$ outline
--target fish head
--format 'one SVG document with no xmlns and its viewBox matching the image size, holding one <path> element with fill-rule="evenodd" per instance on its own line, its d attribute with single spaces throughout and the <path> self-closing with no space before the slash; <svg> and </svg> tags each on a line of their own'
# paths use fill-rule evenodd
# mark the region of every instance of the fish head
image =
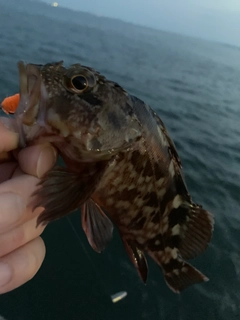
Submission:
<svg viewBox="0 0 240 320">
<path fill-rule="evenodd" d="M 100 158 L 109 157 L 123 149 L 127 148 L 135 141 L 141 138 L 141 126 L 133 111 L 130 97 L 120 86 L 113 82 L 109 81 L 98 72 L 91 68 L 76 64 L 72 65 L 68 68 L 64 67 L 62 62 L 52 63 L 42 65 L 18 63 L 20 82 L 20 101 L 16 113 L 16 117 L 23 127 L 24 134 L 27 141 L 35 140 L 40 137 L 54 141 L 64 141 L 71 145 L 81 153 L 81 157 L 90 156 Z"/>
</svg>

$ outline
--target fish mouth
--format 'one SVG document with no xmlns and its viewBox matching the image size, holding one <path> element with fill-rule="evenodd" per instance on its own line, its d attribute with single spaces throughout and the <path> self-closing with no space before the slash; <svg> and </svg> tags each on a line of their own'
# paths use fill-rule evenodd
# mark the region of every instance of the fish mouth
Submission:
<svg viewBox="0 0 240 320">
<path fill-rule="evenodd" d="M 15 114 L 15 118 L 17 123 L 17 127 L 20 137 L 20 141 L 19 143 L 21 147 L 25 146 L 27 141 L 32 140 L 38 136 L 42 135 L 44 130 L 46 132 L 46 120 L 45 122 L 46 111 L 45 113 L 46 108 L 47 92 L 43 83 L 40 69 L 39 65 L 30 64 L 26 64 L 22 61 L 18 61 L 19 79 L 19 86 L 20 100 Z"/>
<path fill-rule="evenodd" d="M 41 89 L 42 83 L 41 74 L 39 69 L 36 65 L 30 64 L 26 64 L 22 61 L 19 61 L 18 63 L 20 91 L 20 101 L 15 115 L 21 118 L 23 124 L 29 126 L 33 125 L 36 121 L 37 116 L 40 108 L 39 108 L 41 93 Z"/>
</svg>

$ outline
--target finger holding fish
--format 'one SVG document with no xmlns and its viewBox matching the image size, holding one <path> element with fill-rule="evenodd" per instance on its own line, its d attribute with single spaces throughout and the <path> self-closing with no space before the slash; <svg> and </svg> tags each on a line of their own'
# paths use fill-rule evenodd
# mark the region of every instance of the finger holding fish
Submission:
<svg viewBox="0 0 240 320">
<path fill-rule="evenodd" d="M 20 151 L 18 155 L 18 162 L 21 169 L 26 173 L 30 175 L 36 176 L 37 178 L 41 178 L 44 174 L 52 168 L 56 162 L 57 158 L 57 152 L 55 148 L 49 143 L 44 143 L 46 144 L 39 144 L 32 146 L 29 147 Z"/>
<path fill-rule="evenodd" d="M 43 231 L 44 227 L 40 225 L 37 229 L 36 226 L 36 221 L 43 208 L 36 208 L 34 211 L 33 208 L 28 206 L 31 199 L 31 194 L 28 189 L 34 190 L 37 178 L 24 175 L 12 179 L 0 185 L 0 202 L 1 206 L 0 219 L 0 293 L 8 292 L 10 290 L 26 282 L 36 273 L 40 266 L 45 253 L 45 248 L 41 240 L 35 241 Z M 21 259 L 26 259 L 24 268 L 22 260 Z M 33 261 L 37 261 L 32 265 L 31 265 Z M 35 179 L 26 179 L 29 177 Z M 6 285 L 4 284 L 9 281 Z"/>
<path fill-rule="evenodd" d="M 39 268 L 43 260 L 45 253 L 45 246 L 39 236 L 45 228 L 40 224 L 36 229 L 36 221 L 43 208 L 36 208 L 34 211 L 31 205 L 32 199 L 32 192 L 37 189 L 37 185 L 39 181 L 37 177 L 43 175 L 54 165 L 57 156 L 55 151 L 48 143 L 28 147 L 17 152 L 14 151 L 16 161 L 0 163 L 0 208 L 1 206 L 0 215 L 0 293 L 8 292 L 32 278 Z M 0 143 L 1 151 L 13 151 L 17 146 L 17 140 L 14 133 L 14 139 L 12 139 L 12 132 L 4 128 L 0 126 L 0 133 L 2 128 L 7 143 L 1 143 L 2 136 L 0 134 Z M 25 259 L 24 264 L 22 259 Z"/>
<path fill-rule="evenodd" d="M 0 123 L 0 154 L 3 154 L 12 150 L 13 150 L 18 147 L 18 141 L 19 137 L 18 133 L 8 130 L 5 125 L 1 120 Z M 3 117 L 2 119 L 4 119 Z M 1 156 L 0 158 L 1 160 Z"/>
<path fill-rule="evenodd" d="M 5 162 L 1 163 L 0 164 L 0 184 L 12 178 L 13 174 L 15 174 L 16 171 L 18 167 L 18 165 L 16 161 L 10 161 L 10 163 L 7 159 Z"/>
<path fill-rule="evenodd" d="M 36 185 L 38 181 L 37 178 L 24 174 L 22 174 L 1 184 L 0 187 L 0 202 L 1 206 L 0 219 L 0 256 L 14 250 L 40 235 L 44 229 L 42 227 L 36 230 L 36 219 L 43 210 L 43 208 L 36 208 L 35 211 L 31 205 L 32 200 L 32 191 L 37 189 Z M 35 223 L 28 224 L 32 221 L 35 221 Z"/>
<path fill-rule="evenodd" d="M 15 124 L 14 119 L 10 119 L 5 117 L 0 117 L 0 164 L 8 162 L 14 161 L 14 157 L 12 151 L 13 150 L 14 150 L 18 147 L 19 141 L 19 135 L 15 129 L 14 131 Z M 0 177 L 0 182 L 2 179 L 0 175 Z"/>
<path fill-rule="evenodd" d="M 40 237 L 36 237 L 36 238 L 24 245 L 20 247 L 8 254 L 0 258 L 0 294 L 6 293 L 22 285 L 31 279 L 37 272 L 41 266 L 44 259 L 46 250 L 43 241 Z"/>
<path fill-rule="evenodd" d="M 2 182 L 0 185 L 0 201 L 1 205 L 0 220 L 0 227 L 8 231 L 8 221 L 11 221 L 10 225 L 20 223 L 34 217 L 34 214 L 29 204 L 32 200 L 32 192 L 37 189 L 37 184 L 40 182 L 37 176 L 42 175 L 52 168 L 56 160 L 56 152 L 50 145 L 47 144 L 43 145 L 38 145 L 23 149 L 18 154 L 18 161 L 0 164 L 0 175 Z"/>
<path fill-rule="evenodd" d="M 37 217 L 40 213 L 41 211 L 38 210 L 37 216 L 36 213 L 34 214 L 32 219 L 22 223 L 17 226 L 13 229 L 3 233 L 4 234 L 0 234 L 0 244 L 1 242 L 0 251 L 0 257 L 4 256 L 9 253 L 24 245 L 41 235 L 45 227 L 41 225 L 40 225 L 36 227 L 37 223 Z"/>
</svg>

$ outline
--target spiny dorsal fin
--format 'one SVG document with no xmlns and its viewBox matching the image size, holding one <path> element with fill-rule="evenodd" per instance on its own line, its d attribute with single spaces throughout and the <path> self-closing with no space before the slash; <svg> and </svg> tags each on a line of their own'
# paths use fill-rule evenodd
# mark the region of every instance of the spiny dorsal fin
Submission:
<svg viewBox="0 0 240 320">
<path fill-rule="evenodd" d="M 100 207 L 91 199 L 87 200 L 82 207 L 82 226 L 85 233 L 88 239 L 89 243 L 96 252 L 102 252 L 105 248 L 107 244 L 111 241 L 112 237 L 113 228 L 113 224 Z"/>
<path fill-rule="evenodd" d="M 177 151 L 174 143 L 172 139 L 171 139 L 165 126 L 161 119 L 157 116 L 157 121 L 160 123 L 161 129 L 167 140 L 169 145 L 169 152 L 170 152 L 172 157 L 173 157 L 181 170 L 182 166 L 180 158 Z"/>
</svg>

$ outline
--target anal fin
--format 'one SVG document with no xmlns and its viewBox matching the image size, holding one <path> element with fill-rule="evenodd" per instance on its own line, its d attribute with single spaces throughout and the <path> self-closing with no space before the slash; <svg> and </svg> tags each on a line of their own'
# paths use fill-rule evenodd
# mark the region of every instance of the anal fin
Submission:
<svg viewBox="0 0 240 320">
<path fill-rule="evenodd" d="M 102 210 L 99 205 L 95 203 L 91 198 L 83 204 L 82 209 L 82 226 L 85 233 L 88 239 L 89 243 L 96 252 L 102 252 L 106 246 L 110 241 L 112 239 L 113 225 L 111 221 Z"/>
<path fill-rule="evenodd" d="M 124 240 L 123 238 L 123 242 L 126 250 L 130 258 L 137 270 L 140 277 L 145 284 L 147 280 L 148 270 L 148 266 L 146 258 L 142 250 L 138 248 L 137 244 L 133 241 L 129 240 Z"/>
</svg>

